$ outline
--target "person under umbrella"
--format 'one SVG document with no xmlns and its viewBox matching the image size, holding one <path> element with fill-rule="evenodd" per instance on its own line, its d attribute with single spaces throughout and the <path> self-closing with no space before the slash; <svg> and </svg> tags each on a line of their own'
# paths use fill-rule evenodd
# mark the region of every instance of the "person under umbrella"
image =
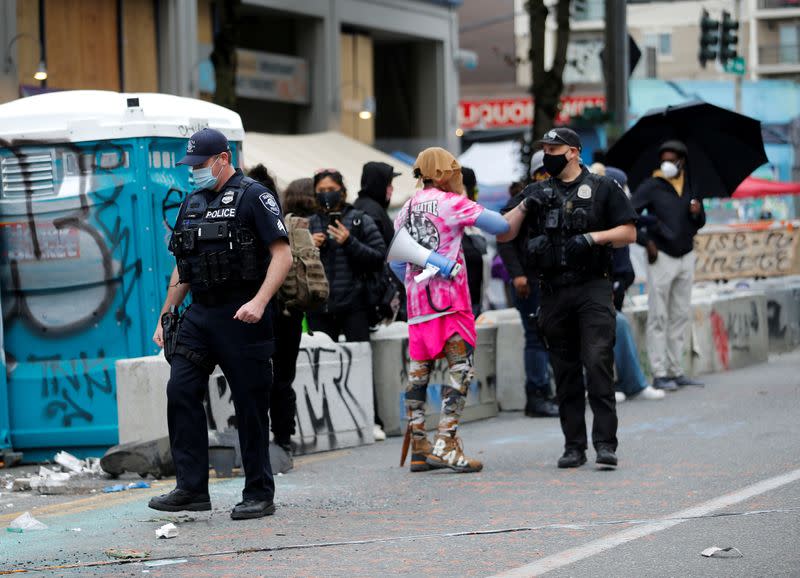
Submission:
<svg viewBox="0 0 800 578">
<path fill-rule="evenodd" d="M 676 391 L 680 385 L 701 385 L 685 376 L 682 366 L 685 334 L 691 311 L 691 295 L 695 266 L 694 237 L 705 224 L 706 218 L 701 202 L 693 196 L 690 188 L 688 153 L 686 145 L 679 140 L 668 140 L 659 147 L 659 165 L 650 178 L 643 181 L 634 192 L 632 199 L 633 208 L 641 215 L 636 242 L 646 247 L 648 258 L 648 296 L 647 347 L 653 378 L 653 387 L 668 391 Z"/>
</svg>

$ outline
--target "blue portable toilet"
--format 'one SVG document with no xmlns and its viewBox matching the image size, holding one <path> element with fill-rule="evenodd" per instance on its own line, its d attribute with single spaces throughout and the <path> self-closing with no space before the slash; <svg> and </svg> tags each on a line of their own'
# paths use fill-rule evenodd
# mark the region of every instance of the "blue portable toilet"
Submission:
<svg viewBox="0 0 800 578">
<path fill-rule="evenodd" d="M 166 247 L 179 205 L 193 186 L 187 168 L 175 164 L 184 153 L 188 136 L 207 125 L 220 130 L 230 139 L 235 161 L 240 159 L 244 130 L 238 114 L 208 102 L 162 94 L 125 94 L 101 91 L 65 91 L 23 98 L 0 106 L 0 281 L 2 285 L 2 337 L 4 370 L 0 384 L 0 453 L 10 446 L 31 461 L 52 457 L 54 450 L 65 449 L 79 455 L 97 455 L 118 442 L 115 360 L 158 353 L 151 339 L 174 262 Z"/>
</svg>

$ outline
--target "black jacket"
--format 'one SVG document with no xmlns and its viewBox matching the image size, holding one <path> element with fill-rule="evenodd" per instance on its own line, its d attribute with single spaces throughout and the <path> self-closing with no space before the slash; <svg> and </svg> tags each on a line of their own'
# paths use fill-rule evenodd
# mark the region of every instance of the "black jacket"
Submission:
<svg viewBox="0 0 800 578">
<path fill-rule="evenodd" d="M 370 273 L 382 270 L 385 257 L 386 245 L 373 219 L 350 205 L 345 205 L 342 211 L 342 223 L 350 232 L 350 236 L 342 247 L 329 237 L 320 249 L 321 257 L 330 287 L 329 301 L 319 313 L 345 313 L 367 309 L 365 290 L 365 277 Z M 310 233 L 327 233 L 328 216 L 324 214 L 315 214 L 310 219 Z"/>
<path fill-rule="evenodd" d="M 375 201 L 368 197 L 360 196 L 353 205 L 355 209 L 359 210 L 369 216 L 377 227 L 387 249 L 394 237 L 394 226 L 386 211 Z"/>
<path fill-rule="evenodd" d="M 538 283 L 537 271 L 526 264 L 526 245 L 528 238 L 528 234 L 527 227 L 523 226 L 515 239 L 508 242 L 497 242 L 497 250 L 508 272 L 511 279 L 522 276 L 526 276 L 532 284 L 534 282 Z M 510 199 L 501 212 L 504 214 L 508 212 L 518 205 L 526 197 L 523 191 Z"/>
<path fill-rule="evenodd" d="M 370 216 L 377 226 L 387 247 L 391 243 L 394 233 L 393 221 L 389 218 L 386 210 L 389 204 L 386 198 L 386 191 L 393 178 L 394 170 L 391 165 L 380 162 L 370 162 L 365 165 L 362 175 L 360 191 L 354 207 Z"/>
<path fill-rule="evenodd" d="M 701 205 L 701 211 L 697 216 L 690 214 L 690 203 L 693 198 L 687 184 L 683 194 L 679 196 L 673 186 L 667 181 L 658 177 L 651 177 L 641 183 L 634 193 L 632 199 L 633 208 L 641 215 L 645 210 L 648 214 L 641 218 L 638 224 L 637 242 L 643 246 L 650 240 L 654 241 L 658 250 L 676 258 L 686 255 L 693 250 L 693 239 L 699 229 L 705 225 L 706 217 Z"/>
</svg>

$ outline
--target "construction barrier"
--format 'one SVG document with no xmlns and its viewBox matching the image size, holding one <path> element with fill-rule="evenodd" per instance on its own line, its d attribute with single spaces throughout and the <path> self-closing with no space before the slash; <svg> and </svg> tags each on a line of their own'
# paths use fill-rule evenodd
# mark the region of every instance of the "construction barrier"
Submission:
<svg viewBox="0 0 800 578">
<path fill-rule="evenodd" d="M 375 332 L 372 338 L 373 360 L 373 375 L 377 397 L 378 413 L 384 423 L 384 429 L 388 435 L 399 435 L 405 428 L 404 393 L 408 379 L 409 356 L 408 351 L 408 329 L 406 323 L 394 323 Z M 497 330 L 493 327 L 478 327 L 476 348 L 474 358 L 475 376 L 470 385 L 462 421 L 471 421 L 495 416 L 498 412 L 496 389 L 496 354 Z M 450 382 L 446 360 L 442 359 L 436 363 L 428 386 L 426 412 L 428 429 L 435 428 L 441 408 L 441 386 Z"/>
<path fill-rule="evenodd" d="M 297 366 L 297 374 L 293 386 L 297 396 L 297 433 L 293 439 L 300 453 L 310 453 L 373 443 L 372 355 L 369 343 L 334 343 L 326 334 L 318 333 L 313 336 L 303 335 Z M 163 356 L 150 356 L 116 361 L 120 443 L 155 440 L 168 435 L 166 415 L 166 385 L 169 378 L 169 367 Z M 223 432 L 235 426 L 234 411 L 229 385 L 218 367 L 210 377 L 208 395 L 205 402 L 209 430 Z"/>
</svg>

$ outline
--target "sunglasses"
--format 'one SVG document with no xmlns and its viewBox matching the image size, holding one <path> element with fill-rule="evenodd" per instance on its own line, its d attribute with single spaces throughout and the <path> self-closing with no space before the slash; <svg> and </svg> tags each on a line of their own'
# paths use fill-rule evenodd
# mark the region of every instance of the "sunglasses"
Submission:
<svg viewBox="0 0 800 578">
<path fill-rule="evenodd" d="M 320 168 L 322 169 L 318 169 L 314 172 L 314 176 L 327 175 L 337 175 L 342 174 L 337 169 L 333 168 Z"/>
</svg>

